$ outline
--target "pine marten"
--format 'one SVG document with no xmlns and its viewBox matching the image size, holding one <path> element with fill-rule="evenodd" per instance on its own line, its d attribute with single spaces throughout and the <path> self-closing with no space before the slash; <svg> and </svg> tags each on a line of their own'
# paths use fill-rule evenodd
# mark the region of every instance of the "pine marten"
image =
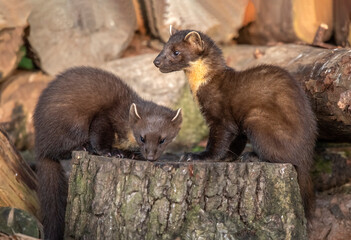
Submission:
<svg viewBox="0 0 351 240">
<path fill-rule="evenodd" d="M 134 150 L 138 148 L 145 159 L 150 160 L 158 159 L 166 147 L 176 136 L 181 126 L 182 118 L 180 109 L 174 111 L 170 109 L 142 99 L 118 77 L 105 71 L 89 67 L 76 67 L 68 70 L 57 76 L 42 93 L 36 106 L 33 118 L 35 131 L 35 149 L 38 162 L 37 174 L 39 181 L 39 187 L 38 192 L 41 205 L 42 220 L 44 228 L 45 239 L 63 239 L 65 210 L 67 195 L 67 181 L 62 167 L 59 160 L 64 159 L 70 159 L 72 150 L 89 149 L 93 153 L 101 155 L 116 155 L 120 157 L 129 149 Z"/>
<path fill-rule="evenodd" d="M 313 205 L 314 195 L 312 183 L 309 171 L 313 162 L 313 154 L 317 130 L 315 117 L 308 99 L 299 83 L 286 71 L 279 67 L 270 65 L 264 65 L 248 69 L 244 71 L 236 71 L 225 64 L 221 51 L 209 37 L 199 31 L 185 30 L 179 31 L 173 30 L 169 39 L 160 53 L 153 62 L 162 73 L 183 70 L 187 76 L 191 91 L 209 127 L 209 138 L 205 151 L 198 153 L 186 153 L 182 158 L 188 160 L 218 160 L 226 157 L 228 153 L 241 154 L 248 139 L 252 144 L 254 153 L 258 156 L 260 160 L 276 163 L 290 163 L 294 165 L 297 171 L 301 194 L 303 200 L 306 216 L 309 217 Z"/>
</svg>

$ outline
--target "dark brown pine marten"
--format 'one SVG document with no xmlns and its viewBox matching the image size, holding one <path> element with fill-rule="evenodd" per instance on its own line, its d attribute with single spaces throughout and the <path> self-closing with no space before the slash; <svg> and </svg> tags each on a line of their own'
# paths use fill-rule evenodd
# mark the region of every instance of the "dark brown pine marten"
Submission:
<svg viewBox="0 0 351 240">
<path fill-rule="evenodd" d="M 313 204 L 314 196 L 312 183 L 309 171 L 313 162 L 313 154 L 317 130 L 315 117 L 307 97 L 299 83 L 286 71 L 279 67 L 270 65 L 259 66 L 242 71 L 236 71 L 225 64 L 221 51 L 210 38 L 201 32 L 188 30 L 178 31 L 174 30 L 171 34 L 170 38 L 154 61 L 155 66 L 163 73 L 184 70 L 189 82 L 190 88 L 195 100 L 199 105 L 202 113 L 210 129 L 209 138 L 205 151 L 198 153 L 187 153 L 182 158 L 188 160 L 217 160 L 225 158 L 230 153 L 237 155 L 241 154 L 248 139 L 252 143 L 254 153 L 258 156 L 260 160 L 276 163 L 290 163 L 294 165 L 298 174 L 298 180 L 305 209 L 306 216 L 309 216 Z"/>
<path fill-rule="evenodd" d="M 38 191 L 41 207 L 42 221 L 44 228 L 45 239 L 63 239 L 65 213 L 67 194 L 67 182 L 64 171 L 59 160 L 64 159 L 70 159 L 72 150 L 88 149 L 93 153 L 101 155 L 116 155 L 120 157 L 129 152 L 126 150 L 134 150 L 139 149 L 145 159 L 150 160 L 158 159 L 166 147 L 176 136 L 180 128 L 182 120 L 180 109 L 174 111 L 170 109 L 142 99 L 118 77 L 105 71 L 88 67 L 77 67 L 68 70 L 57 76 L 42 93 L 37 104 L 34 115 L 35 141 L 35 149 L 38 162 L 37 174 L 39 181 L 39 187 Z"/>
</svg>

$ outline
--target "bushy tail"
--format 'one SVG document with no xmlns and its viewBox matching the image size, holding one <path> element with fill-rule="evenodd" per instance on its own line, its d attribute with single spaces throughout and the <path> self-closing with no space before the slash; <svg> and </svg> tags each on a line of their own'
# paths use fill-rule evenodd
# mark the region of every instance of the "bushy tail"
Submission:
<svg viewBox="0 0 351 240">
<path fill-rule="evenodd" d="M 314 209 L 315 197 L 313 187 L 313 183 L 308 169 L 298 168 L 296 168 L 298 176 L 298 181 L 305 212 L 306 218 L 309 219 L 312 215 Z"/>
<path fill-rule="evenodd" d="M 64 234 L 65 212 L 67 201 L 67 196 L 68 186 L 66 177 L 63 169 L 59 161 L 52 160 L 47 158 L 39 159 L 37 173 L 39 182 L 39 186 L 38 191 L 41 208 L 42 223 L 44 227 L 44 235 L 45 239 L 56 240 L 63 239 Z"/>
</svg>

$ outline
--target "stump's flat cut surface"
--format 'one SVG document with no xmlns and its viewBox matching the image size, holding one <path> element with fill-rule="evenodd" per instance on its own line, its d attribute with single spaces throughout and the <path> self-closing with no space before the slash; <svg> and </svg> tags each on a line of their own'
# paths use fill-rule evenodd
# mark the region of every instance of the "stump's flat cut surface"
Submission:
<svg viewBox="0 0 351 240">
<path fill-rule="evenodd" d="M 69 193 L 66 217 L 66 239 L 73 239 L 307 239 L 306 232 L 306 223 L 298 187 L 296 172 L 291 164 L 252 163 L 222 162 L 150 162 L 125 159 L 108 158 L 89 155 L 85 152 L 74 152 L 72 171 L 69 183 Z"/>
</svg>

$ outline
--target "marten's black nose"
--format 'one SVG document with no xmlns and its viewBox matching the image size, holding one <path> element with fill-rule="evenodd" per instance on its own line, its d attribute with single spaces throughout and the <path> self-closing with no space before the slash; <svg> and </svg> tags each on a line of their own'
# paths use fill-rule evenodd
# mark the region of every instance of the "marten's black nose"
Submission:
<svg viewBox="0 0 351 240">
<path fill-rule="evenodd" d="M 160 65 L 160 61 L 157 59 L 156 58 L 153 62 L 156 67 L 159 67 Z"/>
</svg>

